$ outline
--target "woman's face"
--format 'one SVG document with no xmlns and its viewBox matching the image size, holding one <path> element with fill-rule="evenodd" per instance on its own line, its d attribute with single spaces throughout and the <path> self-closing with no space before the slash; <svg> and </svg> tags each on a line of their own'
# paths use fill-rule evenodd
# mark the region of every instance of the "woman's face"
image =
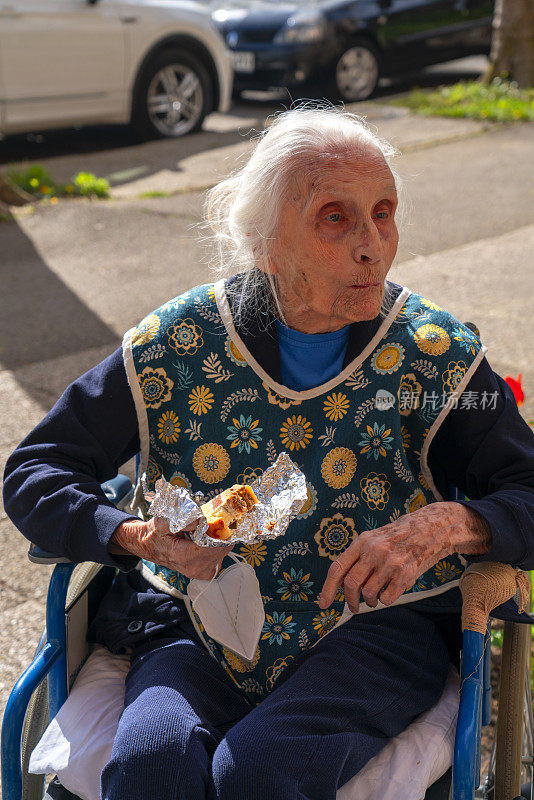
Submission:
<svg viewBox="0 0 534 800">
<path fill-rule="evenodd" d="M 270 271 L 276 275 L 283 309 L 289 326 L 301 331 L 311 333 L 333 331 L 351 323 L 374 318 L 378 315 L 382 303 L 385 279 L 396 253 L 398 237 L 394 216 L 397 205 L 397 195 L 393 176 L 381 152 L 368 149 L 323 164 L 315 171 L 295 180 L 289 199 L 282 205 L 278 234 L 269 264 Z"/>
</svg>

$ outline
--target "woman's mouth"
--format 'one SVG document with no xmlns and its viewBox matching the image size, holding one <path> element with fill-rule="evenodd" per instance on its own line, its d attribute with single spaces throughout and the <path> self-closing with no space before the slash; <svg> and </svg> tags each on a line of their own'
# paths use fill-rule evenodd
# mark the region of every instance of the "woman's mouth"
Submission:
<svg viewBox="0 0 534 800">
<path fill-rule="evenodd" d="M 363 289 L 376 287 L 380 284 L 379 283 L 375 281 L 371 282 L 364 282 L 356 284 L 352 284 L 350 288 Z"/>
</svg>

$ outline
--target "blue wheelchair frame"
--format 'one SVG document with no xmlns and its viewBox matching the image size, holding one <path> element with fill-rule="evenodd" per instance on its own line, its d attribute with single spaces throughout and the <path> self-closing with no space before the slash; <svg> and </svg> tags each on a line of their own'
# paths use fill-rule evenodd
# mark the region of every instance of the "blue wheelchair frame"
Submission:
<svg viewBox="0 0 534 800">
<path fill-rule="evenodd" d="M 1 732 L 2 800 L 22 800 L 21 742 L 26 711 L 30 698 L 41 682 L 48 676 L 49 708 L 49 720 L 53 719 L 68 697 L 67 677 L 65 611 L 68 586 L 75 564 L 64 559 L 62 563 L 56 563 L 49 585 L 46 612 L 46 643 L 14 686 L 6 707 Z M 491 686 L 490 681 L 491 655 L 489 626 L 485 635 L 470 631 L 463 632 L 460 702 L 454 750 L 452 800 L 472 800 L 480 781 L 480 747 L 482 726 L 489 724 L 491 715 Z M 106 495 L 114 502 L 119 502 L 131 488 L 130 480 L 121 475 L 103 485 Z M 51 563 L 61 560 L 33 546 L 30 551 L 37 563 Z M 461 499 L 458 492 L 453 499 Z"/>
</svg>

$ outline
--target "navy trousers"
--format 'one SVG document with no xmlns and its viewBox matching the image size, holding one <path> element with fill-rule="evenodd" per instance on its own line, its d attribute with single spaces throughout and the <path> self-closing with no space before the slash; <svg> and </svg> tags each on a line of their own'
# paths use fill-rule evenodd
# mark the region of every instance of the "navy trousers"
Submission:
<svg viewBox="0 0 534 800">
<path fill-rule="evenodd" d="M 102 800 L 305 800 L 335 800 L 336 790 L 353 777 L 388 741 L 437 701 L 444 687 L 450 661 L 445 643 L 433 621 L 403 605 L 354 617 L 297 658 L 269 695 L 253 708 L 202 645 L 189 622 L 184 622 L 182 638 L 154 640 L 136 649 L 126 681 L 125 705 L 110 760 L 102 772 Z"/>
</svg>

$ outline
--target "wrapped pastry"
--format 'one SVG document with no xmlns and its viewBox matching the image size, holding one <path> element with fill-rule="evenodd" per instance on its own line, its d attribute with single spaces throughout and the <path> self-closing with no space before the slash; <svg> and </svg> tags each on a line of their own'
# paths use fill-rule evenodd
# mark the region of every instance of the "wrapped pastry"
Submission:
<svg viewBox="0 0 534 800">
<path fill-rule="evenodd" d="M 246 513 L 250 511 L 258 501 L 256 496 L 250 486 L 236 484 L 206 503 L 201 505 L 200 509 L 208 524 L 207 534 L 217 539 L 227 540 L 237 528 L 237 524 L 242 521 Z"/>
<path fill-rule="evenodd" d="M 225 490 L 212 500 L 205 502 L 202 494 L 192 495 L 186 488 L 173 486 L 162 477 L 156 481 L 155 492 L 149 492 L 145 487 L 145 499 L 150 503 L 149 514 L 167 519 L 171 531 L 178 532 L 194 524 L 195 528 L 188 535 L 198 546 L 217 546 L 240 542 L 249 544 L 256 541 L 272 539 L 284 534 L 290 522 L 298 513 L 306 501 L 308 495 L 305 476 L 286 453 L 282 452 L 278 457 L 252 485 L 235 485 Z"/>
</svg>

